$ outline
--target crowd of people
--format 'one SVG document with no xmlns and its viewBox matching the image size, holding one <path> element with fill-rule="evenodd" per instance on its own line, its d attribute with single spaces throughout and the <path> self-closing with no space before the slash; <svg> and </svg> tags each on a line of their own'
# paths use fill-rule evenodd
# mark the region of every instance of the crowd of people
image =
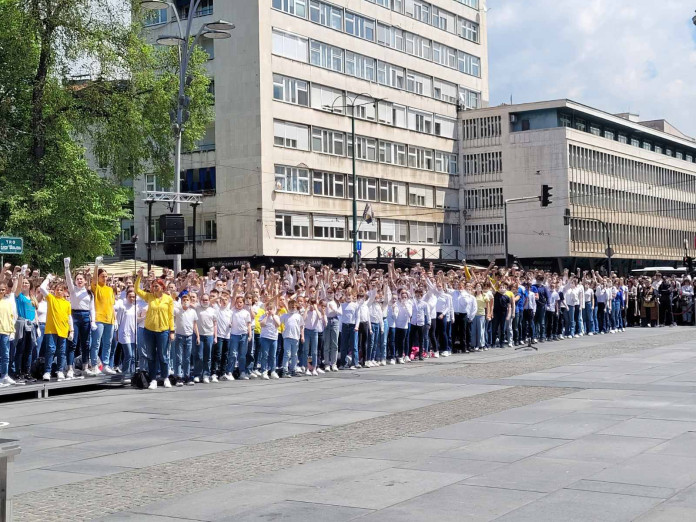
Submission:
<svg viewBox="0 0 696 522">
<path fill-rule="evenodd" d="M 692 325 L 694 288 L 690 277 L 622 277 L 590 271 L 553 273 L 541 270 L 463 267 L 442 272 L 430 267 L 396 268 L 393 262 L 384 269 L 315 267 L 307 265 L 252 269 L 248 264 L 237 269 L 211 268 L 204 277 L 193 271 L 176 273 L 166 268 L 159 277 L 152 271 L 125 277 L 111 277 L 98 257 L 92 270 L 71 271 L 70 258 L 64 259 L 64 278 L 50 274 L 44 278 L 26 266 L 5 265 L 0 280 L 0 385 L 7 386 L 35 382 L 121 374 L 125 383 L 137 380 L 150 389 L 224 381 L 315 376 L 344 369 L 368 368 L 431 358 L 596 335 L 621 333 L 628 327 L 673 326 L 677 321 Z"/>
</svg>

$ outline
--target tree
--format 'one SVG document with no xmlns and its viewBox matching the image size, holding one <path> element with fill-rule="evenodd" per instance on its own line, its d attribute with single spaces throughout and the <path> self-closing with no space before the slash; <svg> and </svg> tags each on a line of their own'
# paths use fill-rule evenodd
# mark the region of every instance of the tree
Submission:
<svg viewBox="0 0 696 522">
<path fill-rule="evenodd" d="M 58 268 L 63 256 L 71 256 L 76 264 L 111 251 L 111 243 L 118 232 L 120 219 L 129 215 L 128 206 L 133 190 L 122 188 L 122 183 L 153 172 L 165 183 L 173 179 L 172 152 L 175 144 L 168 114 L 175 104 L 178 88 L 177 49 L 153 47 L 142 38 L 142 13 L 136 0 L 5 0 L 0 3 L 0 127 L 0 232 L 25 238 L 24 262 L 47 268 Z M 212 120 L 212 95 L 208 93 L 210 80 L 205 73 L 206 52 L 197 48 L 190 65 L 191 82 L 186 91 L 191 98 L 191 117 L 184 131 L 184 146 L 190 148 L 204 134 L 207 123 Z"/>
</svg>

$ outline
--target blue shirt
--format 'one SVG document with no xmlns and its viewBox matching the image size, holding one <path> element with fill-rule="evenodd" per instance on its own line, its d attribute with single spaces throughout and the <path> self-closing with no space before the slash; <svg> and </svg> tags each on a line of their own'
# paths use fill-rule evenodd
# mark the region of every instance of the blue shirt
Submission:
<svg viewBox="0 0 696 522">
<path fill-rule="evenodd" d="M 34 321 L 36 315 L 36 311 L 29 298 L 27 298 L 24 294 L 20 294 L 20 295 L 16 297 L 16 304 L 18 317 L 25 319 L 29 321 Z"/>
<path fill-rule="evenodd" d="M 527 291 L 524 287 L 520 286 L 517 293 L 520 297 L 516 304 L 516 310 L 517 312 L 521 312 L 523 311 L 525 302 L 527 298 Z"/>
</svg>

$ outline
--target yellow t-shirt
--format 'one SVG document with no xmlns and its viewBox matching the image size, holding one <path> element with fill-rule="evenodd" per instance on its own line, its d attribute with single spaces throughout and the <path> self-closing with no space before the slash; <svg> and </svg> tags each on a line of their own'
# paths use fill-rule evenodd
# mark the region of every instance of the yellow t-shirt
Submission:
<svg viewBox="0 0 696 522">
<path fill-rule="evenodd" d="M 287 309 L 283 308 L 281 308 L 276 312 L 278 316 L 282 316 L 283 314 L 287 313 Z M 278 328 L 279 333 L 281 334 L 284 332 L 285 326 L 282 322 L 281 323 Z"/>
<path fill-rule="evenodd" d="M 46 295 L 47 307 L 47 312 L 45 330 L 45 334 L 55 334 L 62 338 L 67 338 L 69 334 L 69 323 L 71 312 L 71 306 L 69 301 L 62 298 L 58 298 L 51 294 Z"/>
<path fill-rule="evenodd" d="M 488 301 L 486 294 L 476 295 L 477 312 L 476 313 L 477 316 L 486 316 L 486 308 Z"/>
<path fill-rule="evenodd" d="M 11 297 L 0 299 L 0 334 L 9 335 L 15 332 L 15 324 L 16 318 L 13 305 L 14 293 Z"/>
<path fill-rule="evenodd" d="M 511 317 L 515 315 L 515 304 L 514 295 L 510 290 L 506 290 L 505 294 L 510 300 L 511 305 L 512 309 Z"/>
<path fill-rule="evenodd" d="M 256 314 L 254 318 L 254 330 L 255 334 L 259 334 L 260 336 L 261 331 L 260 318 L 265 314 L 265 310 L 261 307 L 259 307 Z"/>
<path fill-rule="evenodd" d="M 161 297 L 157 298 L 151 293 L 145 291 L 140 288 L 140 278 L 138 277 L 135 282 L 136 294 L 148 303 L 148 308 L 145 319 L 144 328 L 154 332 L 175 331 L 174 316 L 174 302 L 170 295 L 163 293 Z"/>
<path fill-rule="evenodd" d="M 113 289 L 106 285 L 95 284 L 92 288 L 94 295 L 95 317 L 95 321 L 107 324 L 114 324 L 114 312 L 115 298 Z"/>
</svg>

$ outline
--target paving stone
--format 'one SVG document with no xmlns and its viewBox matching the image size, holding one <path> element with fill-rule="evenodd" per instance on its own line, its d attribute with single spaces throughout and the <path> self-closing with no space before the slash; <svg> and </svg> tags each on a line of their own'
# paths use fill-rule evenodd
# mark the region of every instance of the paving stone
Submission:
<svg viewBox="0 0 696 522">
<path fill-rule="evenodd" d="M 625 416 L 605 415 L 598 415 L 590 413 L 580 412 L 575 412 L 541 422 L 516 431 L 516 434 L 522 436 L 533 436 L 554 438 L 573 439 L 579 438 L 604 429 L 629 418 Z"/>
<path fill-rule="evenodd" d="M 696 458 L 659 454 L 646 453 L 632 458 L 621 464 L 613 466 L 589 478 L 595 480 L 680 489 L 696 482 Z"/>
<path fill-rule="evenodd" d="M 608 435 L 592 434 L 547 451 L 543 455 L 550 458 L 562 458 L 574 460 L 608 462 L 620 462 L 658 446 L 663 443 L 663 439 L 659 439 Z"/>
<path fill-rule="evenodd" d="M 488 422 L 475 420 L 458 423 L 414 435 L 414 437 L 421 437 L 430 439 L 435 438 L 439 438 L 455 440 L 476 441 L 487 439 L 505 433 L 512 432 L 520 428 L 519 424 L 496 422 Z"/>
<path fill-rule="evenodd" d="M 89 479 L 91 475 L 42 469 L 33 469 L 15 473 L 11 485 L 13 495 L 18 495 L 30 492 L 43 490 L 51 487 L 60 486 Z"/>
<path fill-rule="evenodd" d="M 281 484 L 318 487 L 334 481 L 355 479 L 367 474 L 394 467 L 401 463 L 390 460 L 386 460 L 366 458 L 341 457 L 328 458 L 294 467 L 261 475 L 254 476 L 254 481 Z"/>
<path fill-rule="evenodd" d="M 564 444 L 569 440 L 535 437 L 501 435 L 478 442 L 474 442 L 462 447 L 440 453 L 439 456 L 443 458 L 469 459 L 499 462 L 514 462 Z"/>
<path fill-rule="evenodd" d="M 634 520 L 637 522 L 662 522 L 691 521 L 696 520 L 696 507 L 686 507 L 673 505 L 669 502 L 666 502 L 640 517 Z"/>
<path fill-rule="evenodd" d="M 387 442 L 345 454 L 348 456 L 367 458 L 382 459 L 405 462 L 419 460 L 436 454 L 447 455 L 449 450 L 462 447 L 467 443 L 460 440 L 434 439 L 430 440 L 414 437 L 407 437 L 401 439 Z"/>
<path fill-rule="evenodd" d="M 444 473 L 458 474 L 464 479 L 492 471 L 506 465 L 507 463 L 477 460 L 470 460 L 455 458 L 445 458 L 436 455 L 413 462 L 409 462 L 396 465 L 395 467 L 406 469 L 411 469 Z"/>
<path fill-rule="evenodd" d="M 696 422 L 691 422 L 634 418 L 616 424 L 598 432 L 599 434 L 655 438 L 670 439 L 686 432 L 696 430 Z"/>
<path fill-rule="evenodd" d="M 668 488 L 647 486 L 592 480 L 581 480 L 573 484 L 569 485 L 566 489 L 570 489 L 595 492 L 637 496 L 664 499 L 670 498 L 676 493 L 676 489 Z"/>
<path fill-rule="evenodd" d="M 344 522 L 357 519 L 363 520 L 364 515 L 371 514 L 371 510 L 341 506 L 328 506 L 321 504 L 302 502 L 284 501 L 261 507 L 255 510 L 229 516 L 215 520 L 221 522 L 266 522 L 270 520 L 275 522 L 290 521 L 300 521 L 323 520 L 329 519 L 333 522 Z"/>
</svg>

